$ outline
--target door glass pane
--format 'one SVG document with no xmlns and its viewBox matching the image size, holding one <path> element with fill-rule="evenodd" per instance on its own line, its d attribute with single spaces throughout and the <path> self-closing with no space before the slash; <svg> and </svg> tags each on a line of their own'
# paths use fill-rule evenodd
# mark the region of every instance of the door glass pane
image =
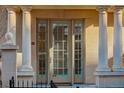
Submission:
<svg viewBox="0 0 124 93">
<path fill-rule="evenodd" d="M 81 38 L 82 34 L 81 36 L 82 30 L 82 21 L 75 21 L 74 26 L 74 30 L 75 40 L 74 38 L 75 42 L 74 40 L 75 44 L 74 48 L 75 47 L 74 49 L 75 53 L 74 52 L 75 56 L 74 54 L 75 59 L 74 57 L 75 67 L 75 74 L 78 75 L 79 74 L 80 76 L 81 72 L 81 68 L 82 70 L 81 65 Z"/>
<path fill-rule="evenodd" d="M 38 35 L 37 43 L 38 47 L 37 45 L 38 49 L 37 47 L 38 51 L 38 61 L 39 65 L 37 66 L 39 66 L 38 75 L 45 75 L 46 73 L 46 65 L 47 59 L 46 61 L 47 53 L 47 48 L 46 43 L 47 45 L 46 41 L 47 43 L 47 22 L 45 21 L 43 21 L 41 22 L 38 23 L 38 28 L 37 37 Z"/>
<path fill-rule="evenodd" d="M 54 53 L 53 62 L 54 60 L 53 65 L 54 65 L 53 68 L 54 66 L 53 70 L 54 74 L 59 75 L 66 75 L 68 71 L 67 66 L 67 55 L 68 57 L 67 52 L 68 54 L 67 49 L 67 45 L 68 41 L 67 43 L 68 39 L 68 24 L 59 22 L 60 23 L 53 23 L 52 27 L 53 29 L 53 40 L 54 46 L 53 50 L 54 48 L 53 53 Z"/>
</svg>

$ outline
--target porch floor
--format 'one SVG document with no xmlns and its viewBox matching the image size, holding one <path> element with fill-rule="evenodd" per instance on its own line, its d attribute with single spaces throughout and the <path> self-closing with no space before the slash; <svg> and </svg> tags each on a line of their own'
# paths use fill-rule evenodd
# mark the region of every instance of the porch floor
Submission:
<svg viewBox="0 0 124 93">
<path fill-rule="evenodd" d="M 58 88 L 96 88 L 96 85 L 94 84 L 74 84 L 71 86 L 58 86 Z"/>
<path fill-rule="evenodd" d="M 73 84 L 72 86 L 70 85 L 71 86 L 68 85 L 64 86 L 66 85 L 62 86 L 63 85 L 59 86 L 56 87 L 60 88 L 96 88 L 96 85 L 94 84 Z M 42 88 L 50 88 L 50 86 L 45 85 L 47 84 L 42 84 Z M 41 88 L 41 85 L 39 84 L 38 83 L 37 88 Z"/>
</svg>

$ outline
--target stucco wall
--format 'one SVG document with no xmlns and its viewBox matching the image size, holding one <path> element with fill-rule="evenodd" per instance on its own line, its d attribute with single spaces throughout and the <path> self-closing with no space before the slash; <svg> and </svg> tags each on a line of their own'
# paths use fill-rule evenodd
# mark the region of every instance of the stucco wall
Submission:
<svg viewBox="0 0 124 93">
<path fill-rule="evenodd" d="M 98 17 L 95 17 L 95 14 L 94 17 L 94 18 L 87 19 L 86 20 L 86 24 L 85 22 L 86 28 L 86 35 L 85 33 L 86 37 L 86 66 L 85 64 L 86 68 L 85 66 L 86 70 L 85 68 L 86 81 L 84 82 L 89 83 L 94 83 L 95 81 L 95 77 L 94 73 L 96 68 L 96 66 L 98 62 L 98 27 L 93 24 L 96 22 L 98 22 Z M 95 21 L 94 19 L 95 19 L 97 20 Z"/>
</svg>

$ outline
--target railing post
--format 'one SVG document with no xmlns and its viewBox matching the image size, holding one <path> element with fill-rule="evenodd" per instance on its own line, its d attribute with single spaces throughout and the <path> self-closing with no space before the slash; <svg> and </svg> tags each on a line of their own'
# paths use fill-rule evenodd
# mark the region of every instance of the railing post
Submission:
<svg viewBox="0 0 124 93">
<path fill-rule="evenodd" d="M 18 82 L 18 86 L 17 86 L 19 89 L 19 79 Z"/>
<path fill-rule="evenodd" d="M 53 81 L 52 79 L 50 82 L 50 87 L 53 88 L 57 88 L 57 87 Z"/>
<path fill-rule="evenodd" d="M 45 87 L 47 88 L 48 83 L 46 81 Z"/>
<path fill-rule="evenodd" d="M 24 88 L 24 80 L 22 80 L 22 88 Z"/>
<path fill-rule="evenodd" d="M 14 88 L 15 84 L 14 81 L 14 77 L 12 75 L 12 77 L 9 81 L 9 86 L 10 88 Z"/>
<path fill-rule="evenodd" d="M 32 81 L 32 89 L 33 87 L 33 79 Z"/>
<path fill-rule="evenodd" d="M 2 88 L 2 81 L 0 79 L 0 88 Z"/>
<path fill-rule="evenodd" d="M 9 88 L 11 88 L 11 80 L 9 80 Z"/>
<path fill-rule="evenodd" d="M 28 87 L 28 79 L 27 81 L 27 89 Z"/>
<path fill-rule="evenodd" d="M 36 88 L 38 88 L 37 83 L 36 84 Z"/>
<path fill-rule="evenodd" d="M 11 80 L 12 86 L 13 89 L 15 86 L 14 76 L 13 75 Z"/>
<path fill-rule="evenodd" d="M 41 82 L 41 89 L 42 87 L 42 80 Z"/>
</svg>

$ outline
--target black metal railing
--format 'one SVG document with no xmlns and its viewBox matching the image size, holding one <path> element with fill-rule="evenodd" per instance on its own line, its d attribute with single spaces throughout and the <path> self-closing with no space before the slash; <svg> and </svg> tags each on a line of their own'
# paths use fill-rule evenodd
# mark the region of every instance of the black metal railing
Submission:
<svg viewBox="0 0 124 93">
<path fill-rule="evenodd" d="M 42 81 L 39 83 L 34 83 L 33 81 L 29 80 L 18 80 L 16 85 L 15 81 L 13 76 L 9 81 L 9 87 L 12 88 L 57 88 L 56 84 L 55 84 L 51 79 L 50 84 L 51 85 L 47 86 L 47 83 L 42 83 Z M 2 86 L 2 81 L 1 83 L 1 88 Z"/>
<path fill-rule="evenodd" d="M 51 80 L 50 83 L 50 88 L 57 88 L 56 84 L 52 81 L 54 80 Z"/>
</svg>

